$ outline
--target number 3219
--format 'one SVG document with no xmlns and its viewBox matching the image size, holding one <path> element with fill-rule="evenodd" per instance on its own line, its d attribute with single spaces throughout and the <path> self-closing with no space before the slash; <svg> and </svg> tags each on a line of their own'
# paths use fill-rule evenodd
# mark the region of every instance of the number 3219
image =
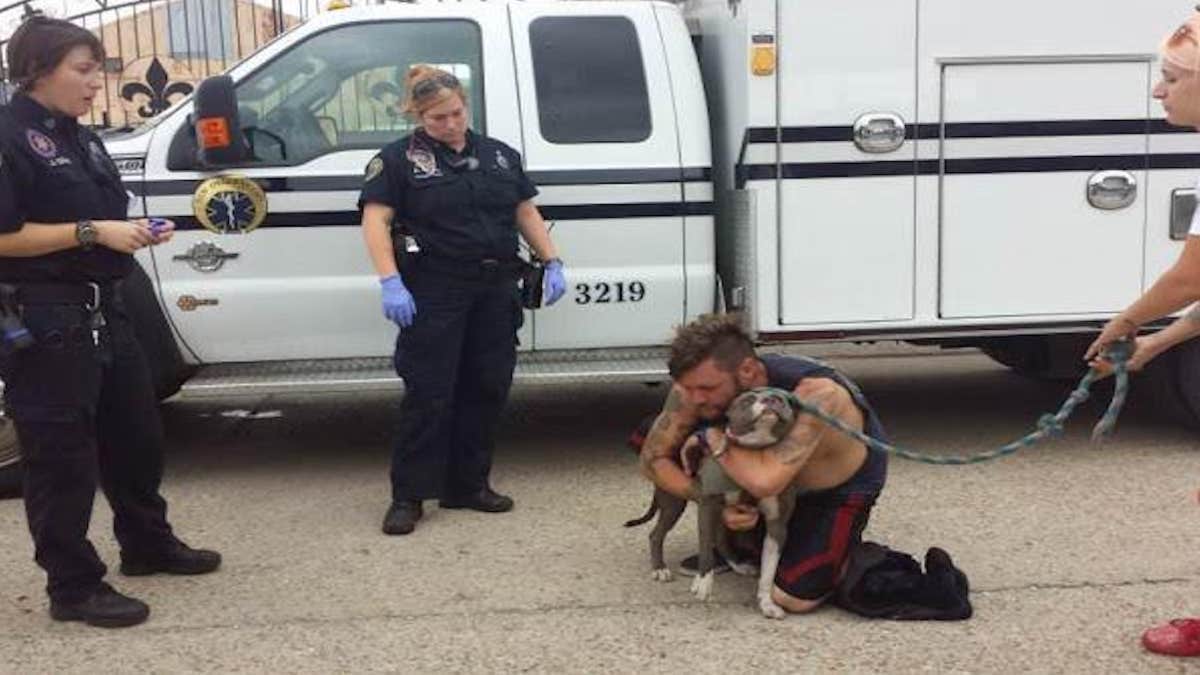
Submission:
<svg viewBox="0 0 1200 675">
<path fill-rule="evenodd" d="M 645 298 L 646 292 L 645 284 L 640 281 L 622 282 L 600 282 L 592 284 L 579 283 L 575 285 L 575 302 L 582 305 L 591 304 L 626 303 L 633 303 L 640 302 Z"/>
</svg>

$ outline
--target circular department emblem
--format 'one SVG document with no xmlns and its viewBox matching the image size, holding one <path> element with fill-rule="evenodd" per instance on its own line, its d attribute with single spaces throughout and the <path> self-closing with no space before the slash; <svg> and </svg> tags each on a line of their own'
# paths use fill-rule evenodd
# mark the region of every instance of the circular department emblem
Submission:
<svg viewBox="0 0 1200 675">
<path fill-rule="evenodd" d="M 57 147 L 53 140 L 45 134 L 35 129 L 27 129 L 26 132 L 27 141 L 36 154 L 46 159 L 50 159 L 58 155 Z"/>
<path fill-rule="evenodd" d="M 409 160 L 413 165 L 414 169 L 414 175 L 420 178 L 424 178 L 439 175 L 439 170 L 436 159 L 430 151 L 418 148 L 410 150 L 406 153 Z"/>
<path fill-rule="evenodd" d="M 510 170 L 510 164 L 508 160 L 500 150 L 496 150 L 496 163 L 499 168 L 503 170 Z"/>
<path fill-rule="evenodd" d="M 259 227 L 267 215 L 267 198 L 261 187 L 253 181 L 241 176 L 225 175 L 204 180 L 195 190 L 193 198 L 193 213 L 203 227 L 217 234 L 241 234 L 250 232 Z"/>
</svg>

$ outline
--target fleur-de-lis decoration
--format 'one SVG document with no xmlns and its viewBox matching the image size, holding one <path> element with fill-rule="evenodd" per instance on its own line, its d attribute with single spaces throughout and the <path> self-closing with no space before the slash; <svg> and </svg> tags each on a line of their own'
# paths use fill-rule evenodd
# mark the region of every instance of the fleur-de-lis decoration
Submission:
<svg viewBox="0 0 1200 675">
<path fill-rule="evenodd" d="M 146 83 L 136 82 L 129 83 L 121 88 L 121 97 L 133 104 L 135 96 L 141 95 L 147 97 L 147 102 L 140 107 L 137 112 L 143 119 L 153 117 L 167 108 L 171 105 L 170 98 L 177 95 L 187 95 L 193 91 L 193 86 L 186 82 L 179 82 L 169 83 L 169 74 L 156 56 L 146 70 Z"/>
</svg>

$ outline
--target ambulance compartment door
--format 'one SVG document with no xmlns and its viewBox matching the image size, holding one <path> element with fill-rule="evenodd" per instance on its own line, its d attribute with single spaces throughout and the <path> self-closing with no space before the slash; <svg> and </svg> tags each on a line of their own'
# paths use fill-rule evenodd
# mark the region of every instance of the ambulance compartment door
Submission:
<svg viewBox="0 0 1200 675">
<path fill-rule="evenodd" d="M 854 324 L 912 319 L 914 312 L 914 212 L 916 142 L 915 65 L 917 0 L 866 0 L 858 3 L 788 2 L 778 3 L 778 138 L 780 152 L 777 221 L 779 316 L 781 325 Z"/>
</svg>

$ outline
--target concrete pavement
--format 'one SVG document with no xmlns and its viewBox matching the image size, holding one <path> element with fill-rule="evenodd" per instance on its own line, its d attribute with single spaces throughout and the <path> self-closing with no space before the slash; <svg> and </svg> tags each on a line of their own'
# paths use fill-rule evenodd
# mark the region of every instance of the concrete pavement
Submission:
<svg viewBox="0 0 1200 675">
<path fill-rule="evenodd" d="M 1190 497 L 1200 483 L 1200 448 L 1194 434 L 1157 420 L 1154 401 L 1136 400 L 1108 445 L 1087 444 L 1087 433 L 1105 401 L 1086 404 L 1065 439 L 991 464 L 954 469 L 893 460 L 888 485 L 866 537 L 920 556 L 932 544 L 948 549 L 971 579 L 976 618 L 949 624 L 867 621 L 834 609 L 772 623 L 756 614 L 752 580 L 722 575 L 711 603 L 693 601 L 685 579 L 662 585 L 649 579 L 645 527 L 627 531 L 620 523 L 644 511 L 650 492 L 623 440 L 640 416 L 656 408 L 665 391 L 638 384 L 518 389 L 501 434 L 493 483 L 517 499 L 516 511 L 499 516 L 431 509 L 414 536 L 386 538 L 378 530 L 387 501 L 387 461 L 397 401 L 388 395 L 346 393 L 181 399 L 164 407 L 172 447 L 165 489 L 178 532 L 190 543 L 222 549 L 226 565 L 215 575 L 190 578 L 109 578 L 115 586 L 152 604 L 150 622 L 116 632 L 50 621 L 19 501 L 0 501 L 0 671 L 16 673 L 115 672 L 851 672 L 1108 673 L 1200 671 L 1188 662 L 1145 654 L 1137 642 L 1144 627 L 1178 615 L 1200 612 L 1197 550 L 1200 509 Z M 959 452 L 1002 444 L 1025 432 L 1041 413 L 1057 407 L 1066 388 L 1025 381 L 974 353 L 834 359 L 864 386 L 896 440 L 920 448 Z M 107 562 L 118 560 L 108 511 L 101 497 L 93 523 L 94 540 Z M 694 549 L 694 520 L 689 514 L 666 542 L 673 563 Z"/>
</svg>

